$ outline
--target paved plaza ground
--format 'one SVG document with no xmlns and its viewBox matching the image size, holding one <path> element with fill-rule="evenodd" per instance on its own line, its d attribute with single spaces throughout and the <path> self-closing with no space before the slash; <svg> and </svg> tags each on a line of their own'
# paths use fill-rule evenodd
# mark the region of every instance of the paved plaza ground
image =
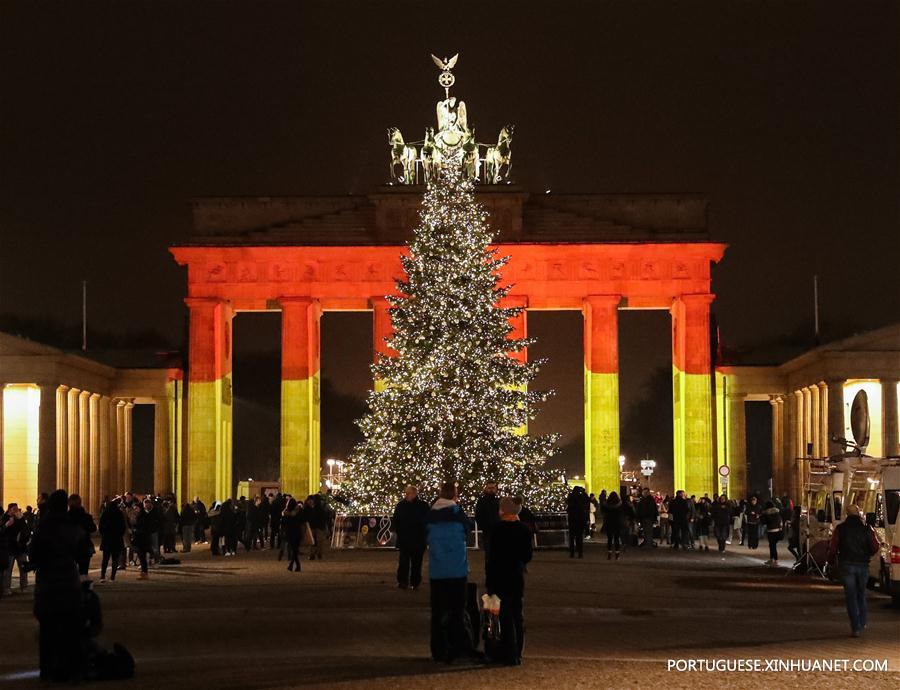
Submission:
<svg viewBox="0 0 900 690">
<path fill-rule="evenodd" d="M 214 560 L 205 548 L 183 556 L 182 565 L 153 568 L 149 581 L 138 581 L 131 567 L 115 583 L 96 586 L 104 608 L 106 642 L 122 641 L 136 657 L 137 673 L 129 688 L 272 688 L 309 686 L 384 688 L 575 687 L 685 687 L 726 683 L 734 687 L 900 687 L 900 611 L 889 608 L 887 597 L 870 592 L 870 624 L 862 639 L 851 639 L 840 588 L 806 577 L 785 577 L 786 570 L 764 567 L 765 548 L 750 556 L 744 547 L 733 546 L 725 553 L 674 552 L 667 548 L 628 551 L 621 562 L 607 562 L 605 548 L 588 543 L 584 560 L 570 560 L 564 551 L 538 551 L 527 578 L 525 664 L 515 668 L 434 665 L 428 658 L 428 586 L 414 592 L 395 589 L 393 551 L 331 551 L 323 561 L 304 562 L 302 574 L 290 573 L 270 550 Z M 0 600 L 0 684 L 36 688 L 36 624 L 31 615 L 31 593 Z M 888 659 L 890 671 L 866 673 L 681 673 L 666 670 L 668 659 Z M 472 553 L 472 580 L 483 582 L 482 554 Z"/>
</svg>

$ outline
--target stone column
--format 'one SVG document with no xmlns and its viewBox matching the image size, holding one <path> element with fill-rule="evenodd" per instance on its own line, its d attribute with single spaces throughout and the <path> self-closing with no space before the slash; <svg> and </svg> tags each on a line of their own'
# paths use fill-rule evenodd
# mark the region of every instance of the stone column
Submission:
<svg viewBox="0 0 900 690">
<path fill-rule="evenodd" d="M 124 423 L 123 427 L 124 443 L 123 472 L 125 486 L 133 488 L 133 413 L 134 403 L 130 401 L 126 401 L 123 407 L 124 413 Z M 139 487 L 143 491 L 150 487 Z"/>
<path fill-rule="evenodd" d="M 58 488 L 64 488 L 68 493 L 75 493 L 79 491 L 80 469 L 80 389 L 70 388 L 67 393 L 68 397 L 67 402 L 67 476 L 65 484 Z"/>
<path fill-rule="evenodd" d="M 808 442 L 812 444 L 813 448 L 812 454 L 814 458 L 819 458 L 826 453 L 820 446 L 821 434 L 821 430 L 819 389 L 818 385 L 813 385 L 808 388 L 809 392 L 810 406 L 809 412 L 810 416 L 811 437 Z"/>
<path fill-rule="evenodd" d="M 89 403 L 89 465 L 87 487 L 87 498 L 85 502 L 88 511 L 98 516 L 101 499 L 100 494 L 101 475 L 100 466 L 100 443 L 99 408 L 100 394 L 90 394 Z"/>
<path fill-rule="evenodd" d="M 79 458 L 79 476 L 75 491 L 81 495 L 85 508 L 89 506 L 88 500 L 90 491 L 89 485 L 90 469 L 90 427 L 90 393 L 82 390 L 79 395 L 79 427 L 78 436 Z"/>
<path fill-rule="evenodd" d="M 189 496 L 199 496 L 205 502 L 230 498 L 234 488 L 231 482 L 232 373 L 231 368 L 232 312 L 230 305 L 216 299 L 188 298 L 186 302 L 190 309 L 187 482 Z"/>
<path fill-rule="evenodd" d="M 827 425 L 828 429 L 829 449 L 829 455 L 837 455 L 844 452 L 844 447 L 839 443 L 832 442 L 833 437 L 844 437 L 844 387 L 845 379 L 827 381 L 827 399 L 828 421 Z"/>
<path fill-rule="evenodd" d="M 56 392 L 56 417 L 57 427 L 55 475 L 51 490 L 66 487 L 68 482 L 68 386 L 60 385 Z"/>
<path fill-rule="evenodd" d="M 393 333 L 389 311 L 390 305 L 384 297 L 372 297 L 369 301 L 373 311 L 373 360 L 376 364 L 381 357 L 391 357 L 398 354 L 387 345 L 386 341 Z M 384 389 L 384 382 L 376 378 L 374 385 L 376 392 Z"/>
<path fill-rule="evenodd" d="M 281 298 L 282 312 L 282 393 L 281 416 L 281 489 L 298 497 L 319 491 L 320 471 L 320 325 L 321 310 L 317 301 L 305 298 Z"/>
<path fill-rule="evenodd" d="M 116 476 L 117 492 L 123 493 L 133 491 L 133 487 L 126 480 L 126 448 L 125 425 L 125 401 L 120 399 L 115 401 L 116 421 Z"/>
<path fill-rule="evenodd" d="M 812 402 L 811 393 L 809 387 L 803 387 L 802 392 L 802 449 L 801 456 L 805 457 L 814 453 L 809 448 L 812 442 Z"/>
<path fill-rule="evenodd" d="M 715 472 L 712 447 L 713 403 L 711 392 L 710 305 L 714 298 L 712 294 L 683 295 L 675 300 L 671 311 L 673 326 L 673 398 L 674 446 L 674 490 L 684 489 L 688 495 L 712 494 L 715 489 Z"/>
<path fill-rule="evenodd" d="M 779 452 L 779 430 L 780 424 L 779 415 L 780 411 L 778 399 L 780 397 L 772 394 L 770 397 L 772 428 L 771 435 L 771 446 L 772 466 L 771 473 L 773 494 L 776 495 L 780 489 L 783 493 L 783 473 L 784 469 L 780 461 Z"/>
<path fill-rule="evenodd" d="M 883 408 L 882 413 L 883 423 L 884 455 L 890 457 L 900 455 L 900 420 L 898 416 L 898 379 L 893 379 L 881 379 Z"/>
<path fill-rule="evenodd" d="M 730 472 L 726 492 L 729 497 L 737 499 L 745 498 L 747 491 L 746 423 L 744 395 L 728 392 L 726 398 L 728 409 L 729 442 L 728 447 L 728 465 Z M 718 492 L 720 488 L 720 483 L 715 486 L 714 492 Z"/>
<path fill-rule="evenodd" d="M 618 461 L 619 449 L 618 329 L 618 306 L 622 297 L 618 295 L 587 296 L 583 301 L 585 370 L 584 379 L 585 417 L 585 477 L 588 491 L 598 495 L 604 488 L 607 492 L 620 490 L 620 481 Z"/>
<path fill-rule="evenodd" d="M 801 390 L 793 391 L 792 419 L 792 457 L 790 482 L 792 495 L 802 494 L 803 480 L 803 464 L 802 459 L 805 455 L 803 427 L 803 394 Z"/>
<path fill-rule="evenodd" d="M 37 492 L 52 492 L 55 488 L 57 469 L 58 436 L 57 419 L 57 386 L 52 384 L 40 384 L 40 391 L 38 456 L 37 487 Z M 35 496 L 29 500 L 35 500 Z"/>
<path fill-rule="evenodd" d="M 6 384 L 0 381 L 0 511 L 5 510 L 7 502 L 5 501 L 4 484 L 4 453 L 3 448 L 6 436 L 4 425 L 4 393 Z"/>
<path fill-rule="evenodd" d="M 819 409 L 819 427 L 818 431 L 820 456 L 824 457 L 828 455 L 830 446 L 829 442 L 828 427 L 828 394 L 827 385 L 822 381 L 817 384 L 818 391 Z"/>
<path fill-rule="evenodd" d="M 503 301 L 502 306 L 506 308 L 520 308 L 522 311 L 516 316 L 509 319 L 512 330 L 507 337 L 512 340 L 527 339 L 527 310 L 528 300 L 526 296 L 509 296 Z M 510 357 L 523 364 L 527 363 L 527 347 L 517 352 L 510 352 Z M 517 429 L 517 433 L 523 435 L 527 434 L 528 428 L 528 420 L 526 418 L 524 423 Z M 527 392 L 527 384 L 517 388 L 523 392 Z"/>
<path fill-rule="evenodd" d="M 165 495 L 173 491 L 170 485 L 169 446 L 169 412 L 166 398 L 156 398 L 154 404 L 154 494 Z"/>
<path fill-rule="evenodd" d="M 111 492 L 111 429 L 110 422 L 111 413 L 110 398 L 103 396 L 99 399 L 98 416 L 98 448 L 99 466 L 96 470 L 99 477 L 98 490 L 99 501 L 114 496 Z"/>
</svg>

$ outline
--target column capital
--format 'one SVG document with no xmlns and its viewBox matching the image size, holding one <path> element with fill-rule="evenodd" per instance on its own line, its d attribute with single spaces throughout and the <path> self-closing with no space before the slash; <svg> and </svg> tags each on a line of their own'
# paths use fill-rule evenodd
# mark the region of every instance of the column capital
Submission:
<svg viewBox="0 0 900 690">
<path fill-rule="evenodd" d="M 715 299 L 715 294 L 711 293 L 691 293 L 689 294 L 681 294 L 675 297 L 675 301 L 682 301 L 685 305 L 696 306 L 710 305 Z"/>
<path fill-rule="evenodd" d="M 281 296 L 277 298 L 277 302 L 283 307 L 288 306 L 308 306 L 314 303 L 316 300 L 309 296 Z"/>
<path fill-rule="evenodd" d="M 217 306 L 227 304 L 226 300 L 220 298 L 206 297 L 186 297 L 183 302 L 191 309 L 213 308 Z"/>
<path fill-rule="evenodd" d="M 90 393 L 88 397 L 92 400 L 96 400 L 102 397 L 101 394 L 97 393 Z"/>
<path fill-rule="evenodd" d="M 618 308 L 618 307 L 622 300 L 622 295 L 618 294 L 594 294 L 583 297 L 583 304 L 592 308 Z"/>
</svg>

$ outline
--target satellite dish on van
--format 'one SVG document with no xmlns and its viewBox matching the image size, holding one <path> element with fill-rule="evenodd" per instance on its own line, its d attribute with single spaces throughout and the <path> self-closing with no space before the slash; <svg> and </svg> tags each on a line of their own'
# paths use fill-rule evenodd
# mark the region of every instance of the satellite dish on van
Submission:
<svg viewBox="0 0 900 690">
<path fill-rule="evenodd" d="M 870 421 L 867 395 L 865 390 L 859 390 L 855 396 L 851 408 L 850 420 L 851 424 L 851 431 L 855 442 L 862 451 L 867 447 L 870 437 Z"/>
</svg>

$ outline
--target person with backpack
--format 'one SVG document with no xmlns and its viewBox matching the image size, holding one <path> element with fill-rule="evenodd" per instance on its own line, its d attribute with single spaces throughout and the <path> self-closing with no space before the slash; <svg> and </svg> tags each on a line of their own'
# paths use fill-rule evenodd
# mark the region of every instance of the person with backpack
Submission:
<svg viewBox="0 0 900 690">
<path fill-rule="evenodd" d="M 869 560 L 880 551 L 880 544 L 874 529 L 863 522 L 859 507 L 850 503 L 846 508 L 846 519 L 835 528 L 829 544 L 828 562 L 833 564 L 837 561 L 845 594 L 846 606 L 850 622 L 852 637 L 859 637 L 867 625 L 867 613 L 866 590 L 869 574 Z"/>
<path fill-rule="evenodd" d="M 776 507 L 772 501 L 767 501 L 764 508 L 762 518 L 765 525 L 769 546 L 770 559 L 765 563 L 768 565 L 778 566 L 778 559 L 777 544 L 781 540 L 783 532 L 783 525 L 780 510 Z"/>
</svg>

